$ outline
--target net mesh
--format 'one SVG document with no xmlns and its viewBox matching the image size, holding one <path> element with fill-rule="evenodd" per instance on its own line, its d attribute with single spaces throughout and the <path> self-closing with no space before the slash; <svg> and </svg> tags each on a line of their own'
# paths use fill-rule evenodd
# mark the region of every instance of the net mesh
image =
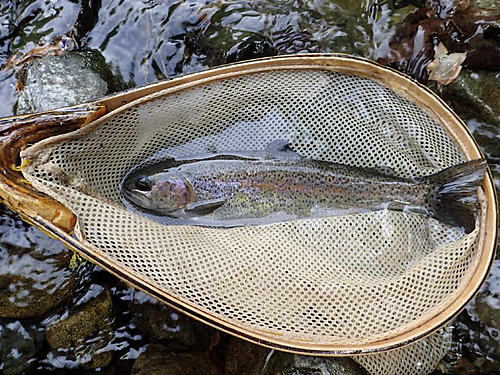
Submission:
<svg viewBox="0 0 500 375">
<path fill-rule="evenodd" d="M 352 358 L 367 370 L 370 374 L 377 375 L 395 375 L 408 374 L 412 375 L 429 374 L 433 372 L 438 364 L 448 352 L 452 352 L 453 348 L 452 339 L 453 326 L 448 326 L 427 337 L 405 347 L 382 353 L 371 355 L 363 355 L 353 356 Z"/>
<path fill-rule="evenodd" d="M 120 191 L 120 182 L 131 168 L 170 156 L 178 157 L 225 150 L 261 150 L 276 139 L 289 139 L 293 149 L 305 157 L 364 167 L 387 168 L 403 178 L 427 175 L 463 161 L 463 155 L 437 120 L 423 108 L 374 80 L 320 69 L 290 70 L 249 74 L 210 82 L 156 96 L 110 116 L 56 144 L 23 155 L 33 162 L 23 173 L 34 186 L 70 207 L 78 216 L 77 236 L 86 245 L 119 262 L 180 300 L 236 326 L 255 331 L 265 336 L 325 344 L 357 345 L 391 338 L 421 325 L 448 306 L 466 286 L 481 255 L 477 245 L 480 225 L 470 234 L 415 214 L 392 211 L 384 211 L 228 229 L 176 225 L 175 220 L 139 214 L 128 207 Z"/>
</svg>

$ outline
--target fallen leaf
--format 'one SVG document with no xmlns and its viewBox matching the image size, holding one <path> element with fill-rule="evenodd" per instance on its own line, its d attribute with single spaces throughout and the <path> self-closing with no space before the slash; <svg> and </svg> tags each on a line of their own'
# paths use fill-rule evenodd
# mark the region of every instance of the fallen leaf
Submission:
<svg viewBox="0 0 500 375">
<path fill-rule="evenodd" d="M 439 43 L 439 45 L 435 47 L 435 53 L 434 60 L 428 64 L 427 69 L 430 73 L 428 79 L 433 80 L 443 85 L 447 85 L 453 82 L 458 76 L 462 68 L 462 65 L 467 56 L 467 52 L 461 53 L 453 53 L 449 54 L 443 43 Z"/>
</svg>

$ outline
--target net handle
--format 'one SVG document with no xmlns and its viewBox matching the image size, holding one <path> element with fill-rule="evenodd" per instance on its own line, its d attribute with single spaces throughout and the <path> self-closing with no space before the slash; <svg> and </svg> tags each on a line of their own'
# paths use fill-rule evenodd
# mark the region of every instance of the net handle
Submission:
<svg viewBox="0 0 500 375">
<path fill-rule="evenodd" d="M 107 112 L 104 105 L 86 104 L 46 112 L 5 118 L 0 120 L 0 201 L 12 210 L 18 212 L 22 218 L 42 218 L 68 233 L 72 231 L 76 223 L 76 216 L 69 209 L 52 198 L 34 189 L 29 182 L 25 180 L 21 172 L 24 167 L 29 164 L 29 160 L 24 160 L 21 165 L 20 152 L 29 146 L 42 140 L 50 137 L 74 131 L 100 117 Z"/>
</svg>

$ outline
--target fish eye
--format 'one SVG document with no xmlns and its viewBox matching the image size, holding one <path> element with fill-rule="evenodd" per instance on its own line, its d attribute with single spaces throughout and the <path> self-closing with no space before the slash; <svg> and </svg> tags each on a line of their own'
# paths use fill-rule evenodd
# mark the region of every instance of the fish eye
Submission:
<svg viewBox="0 0 500 375">
<path fill-rule="evenodd" d="M 136 181 L 136 189 L 142 191 L 150 191 L 151 189 L 150 182 L 148 178 L 147 177 L 143 177 Z"/>
</svg>

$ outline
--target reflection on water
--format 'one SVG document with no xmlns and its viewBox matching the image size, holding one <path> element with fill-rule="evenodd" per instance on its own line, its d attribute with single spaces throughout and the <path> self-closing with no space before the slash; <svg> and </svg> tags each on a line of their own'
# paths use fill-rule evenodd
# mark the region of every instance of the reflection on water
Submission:
<svg viewBox="0 0 500 375">
<path fill-rule="evenodd" d="M 72 253 L 62 244 L 23 222 L 2 206 L 0 218 L 0 369 L 2 374 L 11 375 L 26 373 L 52 373 L 58 369 L 66 369 L 72 374 L 86 373 L 86 368 L 105 366 L 114 356 L 122 362 L 116 367 L 127 369 L 125 373 L 129 372 L 130 362 L 146 349 L 144 337 L 135 327 L 129 310 L 134 307 L 129 297 L 137 292 L 121 284 L 117 279 L 85 262 L 75 269 L 69 266 Z"/>
<path fill-rule="evenodd" d="M 17 99 L 16 80 L 23 76 L 22 56 L 38 45 L 48 46 L 58 37 L 65 36 L 76 42 L 75 48 L 101 53 L 118 81 L 129 87 L 204 69 L 229 62 L 258 57 L 303 52 L 341 52 L 354 54 L 389 64 L 425 80 L 427 64 L 433 60 L 436 43 L 442 41 L 450 52 L 467 52 L 465 67 L 476 71 L 463 71 L 456 82 L 442 89 L 443 96 L 464 119 L 485 152 L 493 172 L 496 185 L 500 186 L 499 126 L 500 122 L 500 76 L 496 73 L 485 73 L 480 69 L 499 70 L 499 2 L 483 0 L 463 1 L 455 0 L 415 1 L 397 0 L 380 1 L 370 0 L 261 0 L 253 1 L 205 0 L 110 0 L 85 1 L 63 0 L 2 0 L 0 6 L 0 117 L 14 114 Z M 75 269 L 69 267 L 72 254 L 56 241 L 22 223 L 17 216 L 3 209 L 0 218 L 0 368 L 5 375 L 27 372 L 52 373 L 57 370 L 74 374 L 92 372 L 85 369 L 89 349 L 112 354 L 100 356 L 110 373 L 130 373 L 133 362 L 152 339 L 170 343 L 171 339 L 161 335 L 163 324 L 175 331 L 172 313 L 143 299 L 143 295 L 128 288 L 110 275 L 87 264 Z M 477 298 L 458 319 L 456 333 L 462 356 L 452 373 L 459 374 L 498 373 L 500 358 L 500 302 L 499 265 L 497 261 L 487 284 Z M 88 314 L 100 307 L 108 313 L 108 325 L 100 325 L 94 320 L 86 320 L 87 334 L 82 342 L 71 342 L 69 349 L 53 337 L 47 338 L 48 328 L 56 324 L 79 325 L 69 318 L 77 313 Z M 160 309 L 165 318 L 156 320 Z M 148 310 L 136 309 L 150 303 Z M 140 325 L 147 319 L 149 328 Z"/>
<path fill-rule="evenodd" d="M 62 36 L 72 38 L 82 50 L 89 49 L 100 51 L 115 73 L 129 86 L 139 85 L 233 61 L 264 56 L 305 52 L 340 52 L 375 58 L 385 54 L 390 37 L 394 32 L 391 19 L 402 18 L 405 13 L 386 4 L 380 5 L 366 0 L 308 1 L 210 1 L 206 0 L 166 1 L 104 0 L 85 5 L 80 5 L 68 0 L 47 1 L 41 0 L 26 0 L 18 2 L 7 2 L 7 6 L 0 8 L 0 18 L 6 22 L 0 23 L 0 64 L 6 65 L 8 59 L 28 52 L 38 44 L 45 45 Z M 12 102 L 1 102 L 0 115 L 13 114 Z M 14 96 L 13 87 L 9 96 Z"/>
</svg>

